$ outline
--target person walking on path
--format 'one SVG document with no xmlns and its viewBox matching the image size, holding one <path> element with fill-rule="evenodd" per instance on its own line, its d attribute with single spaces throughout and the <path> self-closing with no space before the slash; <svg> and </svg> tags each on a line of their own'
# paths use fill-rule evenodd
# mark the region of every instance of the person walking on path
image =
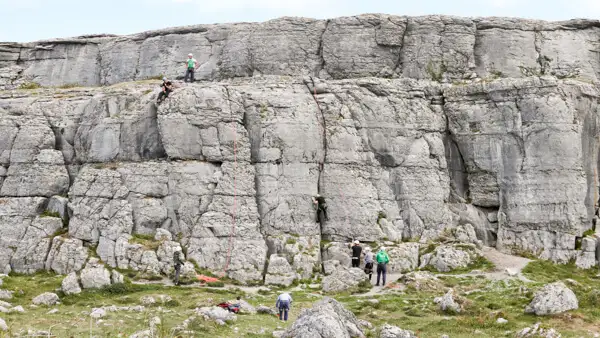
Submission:
<svg viewBox="0 0 600 338">
<path fill-rule="evenodd" d="M 193 58 L 193 54 L 190 53 L 186 62 L 187 69 L 185 74 L 184 81 L 184 82 L 188 82 L 188 76 L 190 80 L 189 82 L 194 82 L 195 80 L 194 76 L 195 72 L 198 67 L 196 59 Z"/>
<path fill-rule="evenodd" d="M 278 308 L 279 315 L 279 319 L 282 320 L 287 321 L 288 319 L 288 313 L 290 309 L 292 301 L 293 301 L 291 296 L 289 293 L 285 292 L 278 296 L 276 303 L 276 307 Z"/>
<path fill-rule="evenodd" d="M 362 251 L 362 247 L 360 246 L 360 242 L 357 240 L 355 240 L 352 246 L 352 267 L 356 267 L 357 269 L 360 265 L 360 259 Z"/>
<path fill-rule="evenodd" d="M 175 272 L 174 283 L 177 287 L 179 284 L 179 279 L 181 268 L 184 262 L 184 259 L 182 251 L 180 247 L 178 247 L 174 252 L 174 257 L 173 257 Z"/>
<path fill-rule="evenodd" d="M 373 271 L 374 255 L 370 247 L 367 246 L 365 249 L 365 266 L 364 270 L 365 272 L 369 277 L 369 279 L 371 282 Z"/>
<path fill-rule="evenodd" d="M 387 264 L 389 261 L 389 257 L 387 253 L 385 251 L 385 247 L 382 246 L 376 255 L 377 267 L 377 281 L 376 286 L 380 286 L 380 277 L 383 276 L 382 285 L 383 286 L 385 286 L 386 280 Z"/>
</svg>

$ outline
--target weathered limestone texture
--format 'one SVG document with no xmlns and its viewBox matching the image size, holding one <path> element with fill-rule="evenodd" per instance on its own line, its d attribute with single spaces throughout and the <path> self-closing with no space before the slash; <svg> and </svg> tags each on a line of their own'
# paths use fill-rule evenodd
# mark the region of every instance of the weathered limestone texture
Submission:
<svg viewBox="0 0 600 338">
<path fill-rule="evenodd" d="M 444 253 L 418 254 L 426 242 L 450 235 L 455 242 L 494 246 L 504 251 L 526 251 L 557 262 L 576 260 L 581 269 L 597 265 L 595 241 L 582 237 L 598 215 L 600 94 L 596 81 L 600 75 L 600 21 L 548 22 L 503 18 L 405 17 L 372 14 L 323 20 L 284 18 L 258 23 L 189 26 L 124 36 L 99 36 L 24 43 L 0 43 L 0 273 L 31 273 L 44 269 L 63 274 L 78 273 L 85 288 L 86 273 L 81 273 L 90 257 L 99 257 L 106 266 L 100 269 L 105 284 L 110 282 L 109 268 L 131 269 L 148 276 L 173 273 L 173 251 L 182 247 L 190 274 L 193 264 L 247 283 L 262 282 L 287 285 L 350 265 L 348 242 L 358 240 L 365 246 L 386 244 L 391 257 L 390 271 L 408 272 L 428 263 L 443 271 L 467 265 L 473 257 L 454 252 L 455 265 Z M 190 51 L 200 64 L 195 84 L 176 82 L 177 88 L 162 105 L 154 104 L 160 81 L 147 79 L 163 74 L 175 79 L 182 74 L 182 62 Z M 326 198 L 329 220 L 319 225 L 311 198 L 319 193 Z M 42 88 L 23 89 L 35 82 Z"/>
</svg>

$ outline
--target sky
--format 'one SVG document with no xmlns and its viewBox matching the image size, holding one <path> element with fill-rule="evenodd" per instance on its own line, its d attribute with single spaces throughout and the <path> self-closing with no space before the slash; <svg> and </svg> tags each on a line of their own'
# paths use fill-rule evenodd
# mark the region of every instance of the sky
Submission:
<svg viewBox="0 0 600 338">
<path fill-rule="evenodd" d="M 519 17 L 548 20 L 565 20 L 575 18 L 600 19 L 600 0 L 332 0 L 105 0 L 99 1 L 77 0 L 0 0 L 0 41 L 25 42 L 45 39 L 104 33 L 124 35 L 150 30 L 185 25 L 236 22 L 259 22 L 283 16 L 297 16 L 321 19 L 368 13 L 381 13 L 414 16 L 418 15 L 439 14 L 476 17 L 485 16 Z"/>
</svg>

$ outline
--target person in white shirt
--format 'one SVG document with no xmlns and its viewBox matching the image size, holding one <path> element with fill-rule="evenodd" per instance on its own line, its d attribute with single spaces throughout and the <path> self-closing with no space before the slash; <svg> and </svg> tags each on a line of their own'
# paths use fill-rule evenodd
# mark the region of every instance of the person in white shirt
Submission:
<svg viewBox="0 0 600 338">
<path fill-rule="evenodd" d="M 369 280 L 371 280 L 373 272 L 374 255 L 370 247 L 367 246 L 365 249 L 365 266 L 364 270 L 367 275 L 369 275 Z"/>
<path fill-rule="evenodd" d="M 278 296 L 276 303 L 276 307 L 278 308 L 279 314 L 279 319 L 282 320 L 287 321 L 288 319 L 288 313 L 290 309 L 292 301 L 293 301 L 291 296 L 289 293 L 285 292 Z"/>
</svg>

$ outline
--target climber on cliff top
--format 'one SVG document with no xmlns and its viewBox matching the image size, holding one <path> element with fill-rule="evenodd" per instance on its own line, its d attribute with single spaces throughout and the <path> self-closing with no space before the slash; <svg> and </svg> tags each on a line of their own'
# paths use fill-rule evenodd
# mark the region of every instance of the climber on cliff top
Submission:
<svg viewBox="0 0 600 338">
<path fill-rule="evenodd" d="M 190 53 L 186 62 L 187 69 L 185 74 L 184 81 L 184 82 L 188 82 L 188 76 L 190 79 L 189 83 L 190 82 L 194 82 L 195 80 L 194 75 L 196 70 L 199 66 L 196 60 L 196 59 L 193 58 L 193 54 L 191 53 Z"/>
<path fill-rule="evenodd" d="M 317 194 L 317 195 L 313 197 L 313 204 L 316 208 L 317 216 L 317 222 L 321 223 L 322 224 L 323 223 L 321 218 L 320 217 L 320 212 L 323 212 L 324 217 L 327 221 L 329 220 L 327 212 L 327 205 L 324 198 L 319 194 Z"/>
</svg>

